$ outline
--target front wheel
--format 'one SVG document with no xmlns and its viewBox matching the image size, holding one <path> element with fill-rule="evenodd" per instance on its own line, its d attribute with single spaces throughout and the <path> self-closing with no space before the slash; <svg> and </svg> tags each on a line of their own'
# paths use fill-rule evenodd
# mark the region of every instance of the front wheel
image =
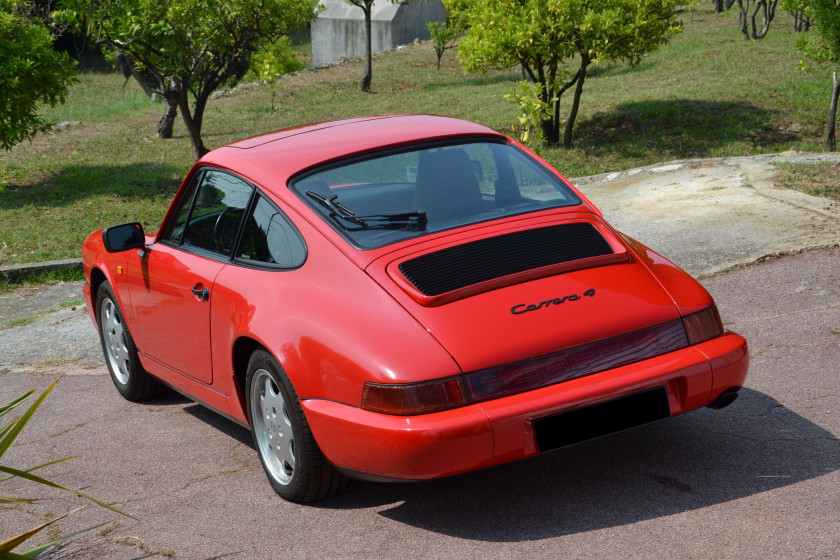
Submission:
<svg viewBox="0 0 840 560">
<path fill-rule="evenodd" d="M 136 348 L 110 284 L 106 281 L 98 289 L 96 301 L 97 319 L 100 337 L 108 369 L 114 385 L 123 397 L 131 401 L 140 401 L 159 394 L 163 388 L 160 382 L 145 371 L 140 363 Z"/>
<path fill-rule="evenodd" d="M 346 488 L 349 481 L 328 462 L 321 452 L 311 432 L 296 393 L 293 387 L 277 361 L 267 352 L 258 349 L 250 358 L 246 380 L 246 399 L 253 440 L 266 474 L 275 492 L 285 499 L 293 502 L 304 503 L 323 498 Z"/>
</svg>

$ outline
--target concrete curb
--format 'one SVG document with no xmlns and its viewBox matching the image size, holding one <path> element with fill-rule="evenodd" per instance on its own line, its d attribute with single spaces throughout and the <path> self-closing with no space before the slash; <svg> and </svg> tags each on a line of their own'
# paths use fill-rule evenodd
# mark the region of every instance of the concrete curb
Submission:
<svg viewBox="0 0 840 560">
<path fill-rule="evenodd" d="M 37 263 L 30 263 L 13 265 L 0 267 L 0 279 L 6 280 L 13 283 L 19 283 L 28 278 L 40 273 L 49 272 L 59 270 L 66 270 L 77 269 L 82 270 L 82 262 L 81 258 L 75 258 L 53 261 L 49 261 Z"/>
</svg>

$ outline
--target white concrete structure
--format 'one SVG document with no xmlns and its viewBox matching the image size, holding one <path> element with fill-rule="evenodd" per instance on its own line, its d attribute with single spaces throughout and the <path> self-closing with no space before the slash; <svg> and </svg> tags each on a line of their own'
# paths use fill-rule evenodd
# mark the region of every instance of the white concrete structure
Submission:
<svg viewBox="0 0 840 560">
<path fill-rule="evenodd" d="M 343 58 L 364 57 L 364 15 L 361 9 L 342 0 L 322 0 L 321 4 L 326 7 L 311 25 L 312 47 L 312 66 L 317 67 Z M 415 1 L 401 4 L 393 3 L 388 0 L 376 0 L 372 8 L 371 20 L 372 52 L 376 53 L 392 49 L 399 45 L 411 43 L 416 39 L 429 39 L 427 23 L 434 21 L 446 21 L 446 12 L 441 0 Z"/>
</svg>

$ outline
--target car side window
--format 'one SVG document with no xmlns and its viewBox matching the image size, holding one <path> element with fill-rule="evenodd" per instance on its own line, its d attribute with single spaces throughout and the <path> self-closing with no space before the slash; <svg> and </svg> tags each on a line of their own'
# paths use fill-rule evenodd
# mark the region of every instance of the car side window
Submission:
<svg viewBox="0 0 840 560">
<path fill-rule="evenodd" d="M 180 244 L 186 222 L 188 218 L 195 192 L 201 176 L 201 172 L 197 172 L 194 176 L 179 202 L 178 208 L 174 216 L 162 238 L 164 240 L 169 241 L 175 244 Z"/>
<path fill-rule="evenodd" d="M 250 184 L 228 173 L 215 170 L 204 170 L 197 191 L 193 194 L 186 193 L 170 227 L 163 239 L 187 247 L 194 247 L 217 253 L 224 256 L 231 256 L 242 219 L 254 189 Z"/>
<path fill-rule="evenodd" d="M 236 258 L 286 268 L 295 268 L 303 264 L 306 258 L 306 248 L 301 236 L 286 216 L 266 198 L 258 196 L 245 224 L 243 235 Z"/>
</svg>

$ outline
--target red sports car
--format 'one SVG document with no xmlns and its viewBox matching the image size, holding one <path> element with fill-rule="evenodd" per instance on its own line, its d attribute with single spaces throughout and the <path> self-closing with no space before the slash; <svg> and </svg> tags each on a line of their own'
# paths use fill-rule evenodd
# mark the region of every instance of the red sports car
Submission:
<svg viewBox="0 0 840 560">
<path fill-rule="evenodd" d="M 399 115 L 349 119 L 284 130 L 236 142 L 208 153 L 188 173 L 157 233 L 146 234 L 139 223 L 117 225 L 90 234 L 83 247 L 87 307 L 97 327 L 113 382 L 125 399 L 142 400 L 167 385 L 249 428 L 271 486 L 284 498 L 302 503 L 342 490 L 349 477 L 384 480 L 444 477 L 519 459 L 705 406 L 720 408 L 734 401 L 749 368 L 744 338 L 724 329 L 712 297 L 689 275 L 642 244 L 614 230 L 584 196 L 533 152 L 486 127 L 447 117 Z"/>
</svg>

